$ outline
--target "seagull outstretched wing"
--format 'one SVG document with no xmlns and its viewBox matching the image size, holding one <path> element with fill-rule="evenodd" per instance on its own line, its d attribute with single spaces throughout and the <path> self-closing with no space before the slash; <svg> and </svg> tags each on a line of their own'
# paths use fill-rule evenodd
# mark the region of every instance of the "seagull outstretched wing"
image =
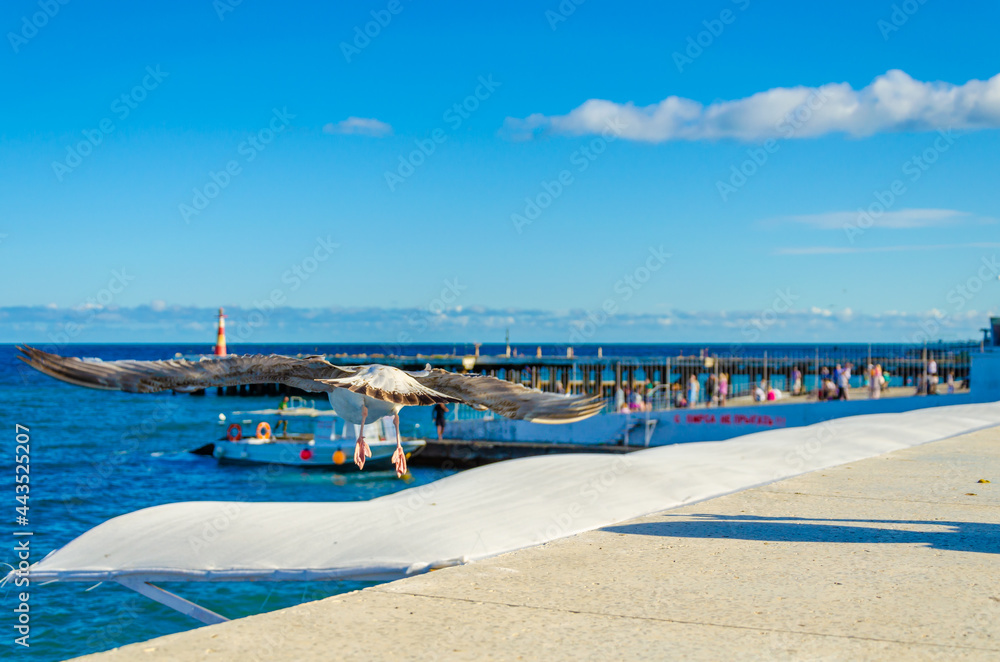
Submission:
<svg viewBox="0 0 1000 662">
<path fill-rule="evenodd" d="M 438 392 L 458 398 L 470 405 L 479 409 L 487 408 L 503 416 L 513 419 L 521 419 L 538 423 L 568 423 L 585 419 L 599 413 L 604 404 L 599 398 L 582 395 L 574 396 L 543 392 L 489 376 L 453 373 L 440 369 L 432 369 L 419 372 L 410 373 L 413 378 L 425 386 Z"/>
<path fill-rule="evenodd" d="M 342 378 L 351 374 L 354 369 L 335 366 L 320 357 L 297 358 L 278 355 L 237 355 L 192 361 L 183 359 L 150 361 L 128 360 L 109 361 L 89 360 L 62 356 L 25 346 L 17 348 L 23 353 L 19 358 L 37 370 L 62 381 L 91 388 L 139 393 L 148 393 L 169 390 L 188 390 L 212 387 L 262 383 L 281 383 L 308 391 L 325 392 L 335 387 L 316 380 Z"/>
<path fill-rule="evenodd" d="M 597 398 L 589 396 L 570 396 L 543 392 L 492 377 L 452 373 L 441 369 L 406 372 L 387 366 L 336 366 L 317 356 L 299 358 L 277 355 L 237 355 L 193 361 L 184 359 L 150 361 L 128 360 L 104 361 L 65 357 L 23 345 L 19 358 L 37 370 L 62 381 L 91 388 L 139 393 L 193 389 L 261 383 L 280 383 L 313 392 L 329 392 L 338 387 L 379 399 L 406 405 L 430 404 L 434 402 L 464 402 L 478 409 L 489 409 L 505 417 L 541 423 L 568 423 L 585 419 L 600 412 L 604 404 Z"/>
</svg>

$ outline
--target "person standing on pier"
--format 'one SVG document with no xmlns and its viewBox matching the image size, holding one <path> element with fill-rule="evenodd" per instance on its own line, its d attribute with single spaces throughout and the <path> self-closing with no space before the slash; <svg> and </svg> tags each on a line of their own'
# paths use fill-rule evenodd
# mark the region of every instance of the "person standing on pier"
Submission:
<svg viewBox="0 0 1000 662">
<path fill-rule="evenodd" d="M 869 394 L 871 399 L 879 399 L 881 396 L 883 378 L 880 365 L 874 365 L 869 364 Z"/>
<path fill-rule="evenodd" d="M 706 403 L 709 408 L 715 405 L 716 401 L 718 386 L 716 375 L 714 373 L 709 375 L 706 384 Z"/>
<path fill-rule="evenodd" d="M 278 431 L 280 427 L 282 430 L 282 435 L 287 435 L 287 431 L 288 421 L 285 412 L 289 406 L 290 400 L 289 396 L 286 395 L 278 406 L 278 418 L 276 422 L 274 430 L 275 436 L 278 436 Z"/>
<path fill-rule="evenodd" d="M 932 358 L 928 361 L 926 370 L 927 376 L 927 395 L 937 395 L 938 373 L 938 367 L 936 361 Z"/>
<path fill-rule="evenodd" d="M 446 415 L 449 411 L 447 405 L 439 402 L 435 404 L 432 411 L 437 433 L 437 438 L 439 441 L 443 439 L 443 434 L 446 422 Z"/>
<path fill-rule="evenodd" d="M 818 376 L 817 383 L 817 398 L 820 400 L 826 400 L 828 391 L 827 384 L 830 378 L 830 372 L 828 366 L 823 366 Z"/>
<path fill-rule="evenodd" d="M 639 388 L 637 387 L 632 391 L 629 403 L 629 411 L 645 411 L 645 401 Z"/>
<path fill-rule="evenodd" d="M 802 391 L 802 374 L 797 366 L 793 368 L 791 375 L 792 381 L 791 394 L 795 396 L 801 395 Z"/>
<path fill-rule="evenodd" d="M 632 396 L 631 390 L 627 385 L 623 385 L 621 392 L 622 396 L 620 404 L 616 399 L 616 407 L 618 412 L 623 413 L 629 412 L 631 408 Z"/>
<path fill-rule="evenodd" d="M 850 381 L 852 367 L 852 363 L 847 363 L 840 372 L 840 379 L 838 383 L 838 400 L 847 400 L 849 395 Z"/>
<path fill-rule="evenodd" d="M 720 375 L 718 387 L 718 398 L 720 407 L 724 407 L 726 404 L 726 399 L 728 395 L 729 385 L 729 377 L 728 373 L 721 373 Z"/>
<path fill-rule="evenodd" d="M 698 396 L 700 388 L 700 385 L 695 374 L 691 374 L 688 381 L 688 407 L 692 408 L 696 407 L 698 400 Z"/>
</svg>

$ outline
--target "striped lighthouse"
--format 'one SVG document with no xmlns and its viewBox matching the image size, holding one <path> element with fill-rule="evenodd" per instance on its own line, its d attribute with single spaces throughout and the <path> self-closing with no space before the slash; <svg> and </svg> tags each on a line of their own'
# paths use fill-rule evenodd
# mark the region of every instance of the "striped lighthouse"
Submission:
<svg viewBox="0 0 1000 662">
<path fill-rule="evenodd" d="M 225 332 L 225 317 L 223 308 L 219 307 L 217 339 L 216 345 L 214 350 L 214 354 L 220 356 L 225 356 L 227 352 Z"/>
</svg>

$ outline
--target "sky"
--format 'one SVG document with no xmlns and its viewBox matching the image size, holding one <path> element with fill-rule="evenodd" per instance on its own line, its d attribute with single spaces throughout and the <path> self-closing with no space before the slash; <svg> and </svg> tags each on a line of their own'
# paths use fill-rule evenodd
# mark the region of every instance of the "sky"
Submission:
<svg viewBox="0 0 1000 662">
<path fill-rule="evenodd" d="M 939 1 L 810 3 L 719 0 L 692 3 L 577 1 L 430 2 L 393 0 L 324 3 L 217 0 L 133 3 L 11 0 L 0 7 L 0 283 L 0 342 L 40 341 L 79 323 L 74 341 L 209 339 L 214 308 L 225 305 L 240 315 L 267 310 L 259 340 L 383 341 L 407 332 L 424 340 L 501 342 L 505 330 L 533 342 L 897 340 L 973 338 L 1000 306 L 997 160 L 1000 144 L 1000 65 L 994 31 L 1000 12 L 996 3 Z M 325 326 L 280 325 L 281 320 L 311 317 Z"/>
</svg>

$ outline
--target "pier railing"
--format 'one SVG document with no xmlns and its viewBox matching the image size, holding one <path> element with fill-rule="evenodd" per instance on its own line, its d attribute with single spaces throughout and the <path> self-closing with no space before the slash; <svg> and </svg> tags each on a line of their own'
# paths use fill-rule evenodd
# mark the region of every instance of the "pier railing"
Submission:
<svg viewBox="0 0 1000 662">
<path fill-rule="evenodd" d="M 929 372 L 936 376 L 936 393 L 947 393 L 950 381 L 954 390 L 967 389 L 971 381 L 971 356 L 982 350 L 978 342 L 927 346 L 901 345 L 846 345 L 842 347 L 824 346 L 774 354 L 764 349 L 751 356 L 736 352 L 726 355 L 658 357 L 580 357 L 575 359 L 536 357 L 531 360 L 514 357 L 488 357 L 474 366 L 472 370 L 543 390 L 563 393 L 596 395 L 605 401 L 605 412 L 625 409 L 660 410 L 692 406 L 723 405 L 733 399 L 745 405 L 759 385 L 764 393 L 774 388 L 784 397 L 791 395 L 815 397 L 823 378 L 833 379 L 838 368 L 850 369 L 849 390 L 868 387 L 872 368 L 880 367 L 884 381 L 878 390 L 882 396 L 925 393 Z M 451 415 L 455 420 L 489 419 L 493 414 L 459 405 Z M 694 401 L 690 402 L 692 378 L 698 384 Z M 710 378 L 716 386 L 715 395 L 708 389 Z M 722 383 L 726 385 L 725 398 L 718 389 Z"/>
<path fill-rule="evenodd" d="M 671 408 L 688 397 L 692 381 L 698 384 L 695 406 L 707 403 L 710 376 L 717 385 L 726 379 L 726 399 L 746 397 L 760 384 L 766 390 L 773 387 L 783 392 L 815 393 L 824 373 L 833 374 L 837 366 L 852 366 L 850 386 L 857 389 L 867 383 L 870 366 L 880 366 L 890 389 L 909 387 L 915 391 L 923 378 L 935 367 L 939 389 L 945 389 L 950 374 L 957 387 L 967 387 L 970 382 L 971 355 L 983 350 L 979 342 L 918 345 L 882 344 L 802 347 L 793 351 L 784 348 L 776 352 L 766 348 L 734 345 L 730 352 L 687 356 L 612 357 L 592 356 L 432 356 L 340 355 L 328 357 L 335 363 L 345 365 L 377 362 L 407 370 L 421 370 L 426 365 L 462 372 L 475 372 L 546 391 L 597 396 L 606 400 L 608 410 L 618 409 L 624 397 L 627 404 L 636 392 L 655 409 Z M 233 395 L 268 395 L 300 392 L 286 385 L 263 385 L 230 387 L 219 392 Z M 465 419 L 487 418 L 491 414 L 457 406 L 451 415 Z M 796 370 L 801 377 L 796 385 Z"/>
</svg>

